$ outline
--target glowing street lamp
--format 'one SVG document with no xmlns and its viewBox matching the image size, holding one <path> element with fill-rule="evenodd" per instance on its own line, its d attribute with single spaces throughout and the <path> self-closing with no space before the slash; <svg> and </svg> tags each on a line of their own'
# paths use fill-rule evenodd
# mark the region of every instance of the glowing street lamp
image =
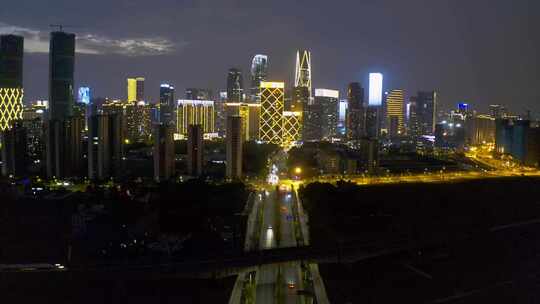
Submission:
<svg viewBox="0 0 540 304">
<path fill-rule="evenodd" d="M 294 171 L 297 175 L 302 173 L 302 169 L 300 167 L 296 167 Z"/>
</svg>

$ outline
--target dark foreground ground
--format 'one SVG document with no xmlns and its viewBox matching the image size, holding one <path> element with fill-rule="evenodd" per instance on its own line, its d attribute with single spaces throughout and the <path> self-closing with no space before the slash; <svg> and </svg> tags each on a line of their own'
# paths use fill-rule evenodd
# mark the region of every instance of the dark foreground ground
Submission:
<svg viewBox="0 0 540 304">
<path fill-rule="evenodd" d="M 348 184 L 333 186 L 327 184 L 311 185 L 302 190 L 305 205 L 310 212 L 310 229 L 313 235 L 313 243 L 319 246 L 336 246 L 372 242 L 383 248 L 390 248 L 398 240 L 403 244 L 408 244 L 404 250 L 355 263 L 319 264 L 321 273 L 331 303 L 540 303 L 540 178 L 509 178 L 503 179 L 470 181 L 455 183 L 360 187 Z"/>
<path fill-rule="evenodd" d="M 0 303 L 55 303 L 59 304 L 78 303 L 87 303 L 91 304 L 104 303 L 146 303 L 226 303 L 229 299 L 236 277 L 221 279 L 189 279 L 147 280 L 133 281 L 128 278 L 124 281 L 89 281 L 82 277 L 70 277 L 65 274 L 18 274 L 14 275 L 0 274 Z"/>
<path fill-rule="evenodd" d="M 455 243 L 448 247 L 432 248 L 425 251 L 411 252 L 404 255 L 384 257 L 361 263 L 344 264 L 321 264 L 320 269 L 331 303 L 540 303 L 540 224 L 523 226 L 518 229 L 505 230 Z"/>
</svg>

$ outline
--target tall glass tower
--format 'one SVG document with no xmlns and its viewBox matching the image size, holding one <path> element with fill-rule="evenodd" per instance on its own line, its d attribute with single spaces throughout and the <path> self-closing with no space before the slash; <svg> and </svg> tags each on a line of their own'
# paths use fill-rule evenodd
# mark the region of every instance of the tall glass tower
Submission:
<svg viewBox="0 0 540 304">
<path fill-rule="evenodd" d="M 240 70 L 235 68 L 231 68 L 228 72 L 227 83 L 227 92 L 228 102 L 234 102 L 238 103 L 243 102 L 243 81 L 242 74 Z"/>
<path fill-rule="evenodd" d="M 49 118 L 52 119 L 63 121 L 68 117 L 72 117 L 74 102 L 74 73 L 75 51 L 75 35 L 70 33 L 60 32 L 52 32 L 50 39 L 49 62 L 49 104 L 50 110 Z"/>
<path fill-rule="evenodd" d="M 260 82 L 266 81 L 268 73 L 268 56 L 259 54 L 254 56 L 251 67 L 251 89 L 250 96 L 252 102 L 260 102 Z"/>
</svg>

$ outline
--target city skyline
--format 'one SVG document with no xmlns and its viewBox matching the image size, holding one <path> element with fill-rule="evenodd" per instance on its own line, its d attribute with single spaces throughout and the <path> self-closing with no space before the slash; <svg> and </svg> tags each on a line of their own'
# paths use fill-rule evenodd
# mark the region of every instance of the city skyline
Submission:
<svg viewBox="0 0 540 304">
<path fill-rule="evenodd" d="M 47 95 L 46 83 L 47 63 L 46 49 L 48 44 L 49 23 L 66 23 L 66 31 L 76 33 L 78 50 L 75 74 L 75 86 L 86 85 L 91 87 L 96 97 L 124 98 L 123 82 L 131 75 L 140 75 L 147 78 L 148 97 L 154 101 L 158 99 L 160 82 L 171 83 L 180 91 L 188 87 L 200 87 L 218 90 L 226 88 L 224 76 L 228 68 L 236 66 L 247 76 L 252 56 L 260 53 L 267 54 L 271 60 L 270 75 L 272 79 L 283 79 L 290 87 L 294 79 L 295 50 L 305 48 L 313 53 L 313 87 L 337 88 L 343 95 L 348 82 L 359 81 L 366 88 L 368 72 L 379 71 L 385 75 L 385 89 L 399 87 L 404 89 L 407 97 L 417 91 L 434 89 L 439 92 L 442 107 L 447 109 L 462 100 L 483 111 L 487 110 L 489 104 L 504 104 L 510 106 L 519 114 L 529 108 L 537 116 L 539 92 L 535 89 L 539 76 L 534 63 L 538 42 L 534 34 L 538 27 L 529 12 L 538 4 L 527 1 L 509 4 L 502 1 L 491 2 L 488 11 L 479 3 L 464 6 L 458 3 L 420 5 L 419 1 L 414 1 L 406 6 L 389 1 L 378 4 L 345 4 L 341 6 L 319 5 L 325 13 L 342 21 L 337 25 L 317 25 L 314 21 L 322 14 L 309 8 L 302 12 L 298 4 L 294 4 L 290 12 L 275 12 L 281 17 L 283 25 L 273 21 L 263 24 L 254 17 L 255 6 L 247 3 L 191 3 L 182 11 L 204 19 L 205 23 L 190 30 L 171 31 L 168 26 L 175 25 L 172 14 L 159 7 L 147 17 L 153 20 L 159 13 L 162 21 L 146 28 L 140 25 L 122 24 L 115 17 L 97 27 L 88 26 L 88 17 L 107 7 L 98 1 L 82 19 L 78 14 L 68 14 L 74 7 L 59 1 L 54 10 L 43 8 L 48 17 L 41 21 L 28 20 L 18 5 L 8 6 L 0 16 L 0 32 L 25 35 L 25 101 L 44 99 Z M 346 17 L 354 11 L 363 11 L 368 18 L 360 18 L 357 33 L 350 37 L 351 22 Z M 139 14 L 150 4 L 139 4 L 125 7 L 121 4 L 106 4 L 116 9 L 122 8 L 126 13 Z M 370 21 L 395 16 L 401 8 L 402 16 L 394 20 L 392 26 L 383 24 L 372 29 Z M 430 12 L 435 13 L 432 18 L 439 21 L 430 28 L 421 28 L 419 18 Z M 516 43 L 504 43 L 496 38 L 501 34 L 512 38 Z M 279 7 L 279 3 L 263 4 L 273 11 Z M 441 16 L 435 12 L 440 10 L 455 12 Z M 226 44 L 225 40 L 232 37 L 239 43 Z M 254 27 L 240 26 L 248 21 L 253 21 Z M 216 44 L 221 46 L 219 56 L 215 56 Z M 276 31 L 281 31 L 283 35 L 267 36 Z M 232 18 L 233 25 L 223 25 Z M 174 4 L 174 8 L 182 8 L 181 4 Z M 240 43 L 246 40 L 248 36 L 251 43 Z M 505 73 L 495 73 L 498 68 Z M 489 29 L 484 23 L 491 24 Z M 400 32 L 394 31 L 399 26 Z M 313 36 L 318 31 L 321 35 Z"/>
</svg>

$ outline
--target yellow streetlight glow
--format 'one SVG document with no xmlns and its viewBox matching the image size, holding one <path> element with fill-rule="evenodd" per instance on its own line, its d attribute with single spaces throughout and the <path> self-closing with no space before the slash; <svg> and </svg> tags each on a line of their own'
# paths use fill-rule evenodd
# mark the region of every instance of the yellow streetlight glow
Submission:
<svg viewBox="0 0 540 304">
<path fill-rule="evenodd" d="M 302 173 L 302 169 L 300 167 L 296 167 L 295 169 L 295 173 L 297 174 L 301 174 Z"/>
</svg>

